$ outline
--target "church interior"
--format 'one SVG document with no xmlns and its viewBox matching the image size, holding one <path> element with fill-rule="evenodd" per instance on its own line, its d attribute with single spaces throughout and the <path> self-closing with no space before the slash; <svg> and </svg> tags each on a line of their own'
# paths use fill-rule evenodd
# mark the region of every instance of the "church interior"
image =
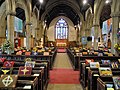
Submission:
<svg viewBox="0 0 120 90">
<path fill-rule="evenodd" d="M 0 90 L 120 90 L 120 34 L 120 0 L 0 0 L 0 62 Z"/>
</svg>

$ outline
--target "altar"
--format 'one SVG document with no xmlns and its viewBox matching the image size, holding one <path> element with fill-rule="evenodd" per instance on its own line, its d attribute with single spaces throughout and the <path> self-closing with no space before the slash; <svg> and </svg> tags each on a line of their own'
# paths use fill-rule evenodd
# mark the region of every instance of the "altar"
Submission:
<svg viewBox="0 0 120 90">
<path fill-rule="evenodd" d="M 62 48 L 60 47 L 65 48 L 67 47 L 67 40 L 65 39 L 57 39 L 56 42 L 56 47 L 59 47 Z"/>
<path fill-rule="evenodd" d="M 56 43 L 56 46 L 59 47 L 66 47 L 67 45 L 68 44 L 64 43 L 60 42 L 62 43 Z"/>
</svg>

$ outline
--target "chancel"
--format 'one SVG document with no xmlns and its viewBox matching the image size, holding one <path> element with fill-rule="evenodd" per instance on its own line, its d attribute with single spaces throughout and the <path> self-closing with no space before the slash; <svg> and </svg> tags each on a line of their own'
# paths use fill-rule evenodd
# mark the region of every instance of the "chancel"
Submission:
<svg viewBox="0 0 120 90">
<path fill-rule="evenodd" d="M 120 54 L 120 0 L 0 0 L 0 62 L 0 90 L 61 90 L 120 90 Z"/>
</svg>

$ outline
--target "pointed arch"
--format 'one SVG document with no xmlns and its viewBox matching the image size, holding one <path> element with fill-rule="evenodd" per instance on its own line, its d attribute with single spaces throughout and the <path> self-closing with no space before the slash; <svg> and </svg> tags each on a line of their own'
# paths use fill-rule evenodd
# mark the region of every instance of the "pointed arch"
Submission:
<svg viewBox="0 0 120 90">
<path fill-rule="evenodd" d="M 34 5 L 33 12 L 35 14 L 36 18 L 39 18 L 39 12 L 37 7 L 35 6 Z"/>
<path fill-rule="evenodd" d="M 90 28 L 89 29 L 93 26 L 90 25 L 93 24 L 93 19 L 92 8 L 90 7 L 86 12 L 86 18 L 85 16 L 86 22 L 86 28 Z"/>
<path fill-rule="evenodd" d="M 61 18 L 56 22 L 55 27 L 55 39 L 68 39 L 68 23 L 62 18 Z"/>
<path fill-rule="evenodd" d="M 95 0 L 94 11 L 94 20 L 93 24 L 95 25 L 99 25 L 99 23 L 100 15 L 105 4 L 105 1 L 103 0 Z"/>
<path fill-rule="evenodd" d="M 30 21 L 31 17 L 32 7 L 30 1 L 28 0 L 18 0 L 16 3 L 16 9 L 18 7 L 23 9 L 25 11 L 26 23 L 30 23 L 31 19 Z"/>
</svg>

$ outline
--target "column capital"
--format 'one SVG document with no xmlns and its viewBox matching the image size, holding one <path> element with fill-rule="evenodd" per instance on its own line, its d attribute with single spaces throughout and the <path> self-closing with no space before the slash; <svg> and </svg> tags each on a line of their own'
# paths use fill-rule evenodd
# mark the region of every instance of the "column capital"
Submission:
<svg viewBox="0 0 120 90">
<path fill-rule="evenodd" d="M 114 12 L 113 14 L 112 12 L 110 16 L 113 17 L 119 17 L 120 16 L 120 12 Z"/>
<path fill-rule="evenodd" d="M 16 12 L 9 11 L 8 10 L 7 15 L 10 15 L 15 16 L 16 14 Z"/>
<path fill-rule="evenodd" d="M 93 27 L 99 27 L 101 25 L 97 24 L 94 24 Z"/>
<path fill-rule="evenodd" d="M 26 22 L 25 26 L 26 25 L 32 25 L 32 23 L 30 22 Z"/>
<path fill-rule="evenodd" d="M 39 30 L 39 28 L 35 28 L 35 30 Z"/>
<path fill-rule="evenodd" d="M 85 31 L 89 31 L 91 29 L 87 28 L 86 27 Z"/>
</svg>

